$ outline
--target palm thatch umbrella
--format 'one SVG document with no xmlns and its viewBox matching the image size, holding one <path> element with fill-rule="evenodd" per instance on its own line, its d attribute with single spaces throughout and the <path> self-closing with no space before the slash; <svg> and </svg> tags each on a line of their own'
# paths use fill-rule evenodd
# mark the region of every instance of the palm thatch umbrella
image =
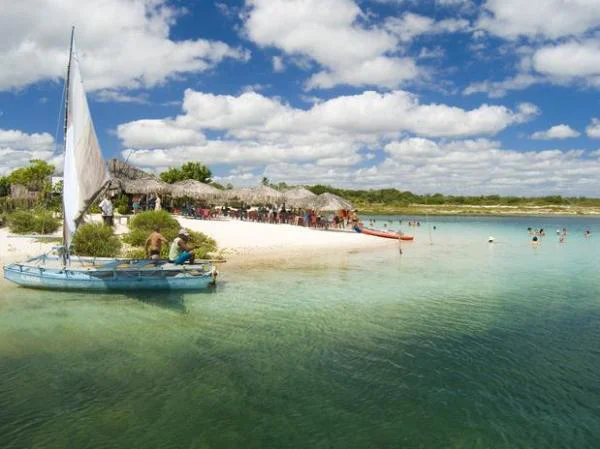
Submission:
<svg viewBox="0 0 600 449">
<path fill-rule="evenodd" d="M 156 178 L 142 178 L 130 180 L 124 179 L 120 180 L 126 194 L 138 194 L 147 195 L 155 193 L 165 194 L 166 193 L 170 193 L 171 189 L 170 185 Z"/>
<path fill-rule="evenodd" d="M 228 191 L 227 198 L 232 199 L 237 199 L 245 203 L 253 205 L 275 203 L 284 202 L 284 197 L 282 193 L 268 186 L 261 185 L 254 188 L 241 188 Z"/>
<path fill-rule="evenodd" d="M 251 189 L 252 188 L 232 188 L 234 189 L 227 190 L 224 192 L 223 199 L 230 200 L 235 200 L 244 201 L 244 198 L 246 198 L 250 195 Z"/>
<path fill-rule="evenodd" d="M 326 211 L 351 210 L 353 207 L 351 203 L 343 198 L 337 195 L 327 192 L 317 196 L 312 202 L 312 206 L 315 210 Z"/>
<path fill-rule="evenodd" d="M 185 197 L 204 200 L 213 199 L 222 195 L 222 191 L 214 187 L 196 180 L 190 179 L 178 182 L 171 185 L 171 196 L 174 198 L 183 198 Z"/>
<path fill-rule="evenodd" d="M 297 187 L 284 192 L 284 198 L 287 205 L 294 207 L 309 207 L 311 203 L 315 198 L 316 196 L 314 193 L 303 187 Z"/>
</svg>

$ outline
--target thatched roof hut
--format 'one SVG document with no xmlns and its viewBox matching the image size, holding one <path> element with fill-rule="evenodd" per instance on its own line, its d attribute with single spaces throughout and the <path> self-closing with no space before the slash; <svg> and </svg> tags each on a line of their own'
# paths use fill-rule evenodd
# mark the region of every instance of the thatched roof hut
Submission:
<svg viewBox="0 0 600 449">
<path fill-rule="evenodd" d="M 151 174 L 137 168 L 123 161 L 112 159 L 107 162 L 108 169 L 111 179 L 109 190 L 121 190 L 128 194 L 138 194 L 147 195 L 156 193 L 161 194 L 170 193 L 171 186 Z"/>
<path fill-rule="evenodd" d="M 317 196 L 312 202 L 312 206 L 315 210 L 326 211 L 349 210 L 353 209 L 353 206 L 350 202 L 339 196 L 331 193 L 327 192 Z"/>
<path fill-rule="evenodd" d="M 156 178 L 140 178 L 142 179 L 128 180 L 121 180 L 121 185 L 126 194 L 138 194 L 147 195 L 156 193 L 161 194 L 170 193 L 171 189 L 170 185 Z"/>
<path fill-rule="evenodd" d="M 188 180 L 181 181 L 171 185 L 171 196 L 174 198 L 182 198 L 186 197 L 190 198 L 207 200 L 217 198 L 223 195 L 223 191 L 207 184 L 205 184 L 195 180 L 188 179 Z"/>
<path fill-rule="evenodd" d="M 286 205 L 294 207 L 309 207 L 311 203 L 316 197 L 314 193 L 307 189 L 303 187 L 297 187 L 284 192 L 284 198 Z"/>
<path fill-rule="evenodd" d="M 120 180 L 133 180 L 147 178 L 157 178 L 151 174 L 146 172 L 131 165 L 126 162 L 113 158 L 107 162 L 107 165 L 111 178 L 116 178 Z"/>
<path fill-rule="evenodd" d="M 282 203 L 284 201 L 284 197 L 282 193 L 268 186 L 261 185 L 254 188 L 240 188 L 227 191 L 226 198 L 231 199 L 236 199 L 245 203 L 253 205 L 278 203 Z"/>
</svg>

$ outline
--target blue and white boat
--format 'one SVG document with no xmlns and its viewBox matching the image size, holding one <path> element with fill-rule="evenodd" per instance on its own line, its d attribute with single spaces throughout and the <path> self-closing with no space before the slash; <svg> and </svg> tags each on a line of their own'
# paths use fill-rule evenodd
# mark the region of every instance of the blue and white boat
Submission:
<svg viewBox="0 0 600 449">
<path fill-rule="evenodd" d="M 177 265 L 164 261 L 121 259 L 81 257 L 72 256 L 68 265 L 64 264 L 63 258 L 59 256 L 42 255 L 21 263 L 14 263 L 4 267 L 4 278 L 20 285 L 32 288 L 60 290 L 106 291 L 115 290 L 125 291 L 154 290 L 198 290 L 205 289 L 214 284 L 216 279 L 216 271 L 210 262 L 187 265 Z"/>
<path fill-rule="evenodd" d="M 79 63 L 74 46 L 74 34 L 72 31 L 65 91 L 65 156 L 63 186 L 63 246 L 59 248 L 59 255 L 40 255 L 24 262 L 10 264 L 4 267 L 4 278 L 25 287 L 46 289 L 98 291 L 123 290 L 194 290 L 205 289 L 216 281 L 217 271 L 210 261 L 197 261 L 193 264 L 177 265 L 166 261 L 82 257 L 70 255 L 69 250 L 73 236 L 89 207 L 108 187 L 110 180 L 95 133 L 79 68 Z"/>
</svg>

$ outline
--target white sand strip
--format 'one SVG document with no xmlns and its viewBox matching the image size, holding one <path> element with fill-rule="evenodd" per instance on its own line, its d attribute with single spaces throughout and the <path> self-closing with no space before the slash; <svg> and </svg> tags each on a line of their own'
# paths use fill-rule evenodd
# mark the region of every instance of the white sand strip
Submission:
<svg viewBox="0 0 600 449">
<path fill-rule="evenodd" d="M 368 236 L 352 232 L 332 232 L 312 229 L 293 225 L 257 223 L 236 220 L 208 221 L 176 217 L 183 227 L 206 234 L 216 240 L 219 249 L 229 261 L 240 261 L 245 264 L 258 260 L 264 261 L 281 259 L 292 256 L 309 255 L 321 258 L 362 250 L 374 249 L 398 245 L 396 241 Z M 1 228 L 0 233 L 0 265 L 23 260 L 48 252 L 54 247 L 61 244 L 56 241 L 49 241 L 43 237 L 39 239 L 11 234 L 7 228 Z M 116 226 L 116 234 L 122 234 L 128 232 L 125 224 Z M 63 231 L 59 229 L 53 236 L 60 240 Z M 88 221 L 101 221 L 100 216 L 92 216 Z"/>
<path fill-rule="evenodd" d="M 291 255 L 304 254 L 319 254 L 326 257 L 328 254 L 373 249 L 398 245 L 397 241 L 368 236 L 352 232 L 332 232 L 313 229 L 294 225 L 257 223 L 235 220 L 221 221 L 199 220 L 177 217 L 182 226 L 192 230 L 204 233 L 217 241 L 219 249 L 224 251 L 225 256 L 229 259 L 268 258 L 279 258 Z"/>
</svg>

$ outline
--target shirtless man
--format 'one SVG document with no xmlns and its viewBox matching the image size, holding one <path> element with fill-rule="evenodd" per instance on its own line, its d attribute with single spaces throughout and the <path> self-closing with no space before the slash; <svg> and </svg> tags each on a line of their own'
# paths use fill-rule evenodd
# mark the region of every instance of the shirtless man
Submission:
<svg viewBox="0 0 600 449">
<path fill-rule="evenodd" d="M 160 259 L 161 247 L 162 243 L 168 243 L 166 238 L 160 234 L 160 228 L 157 226 L 155 226 L 152 233 L 149 236 L 145 243 L 145 249 L 146 253 L 151 259 L 156 260 Z"/>
</svg>

